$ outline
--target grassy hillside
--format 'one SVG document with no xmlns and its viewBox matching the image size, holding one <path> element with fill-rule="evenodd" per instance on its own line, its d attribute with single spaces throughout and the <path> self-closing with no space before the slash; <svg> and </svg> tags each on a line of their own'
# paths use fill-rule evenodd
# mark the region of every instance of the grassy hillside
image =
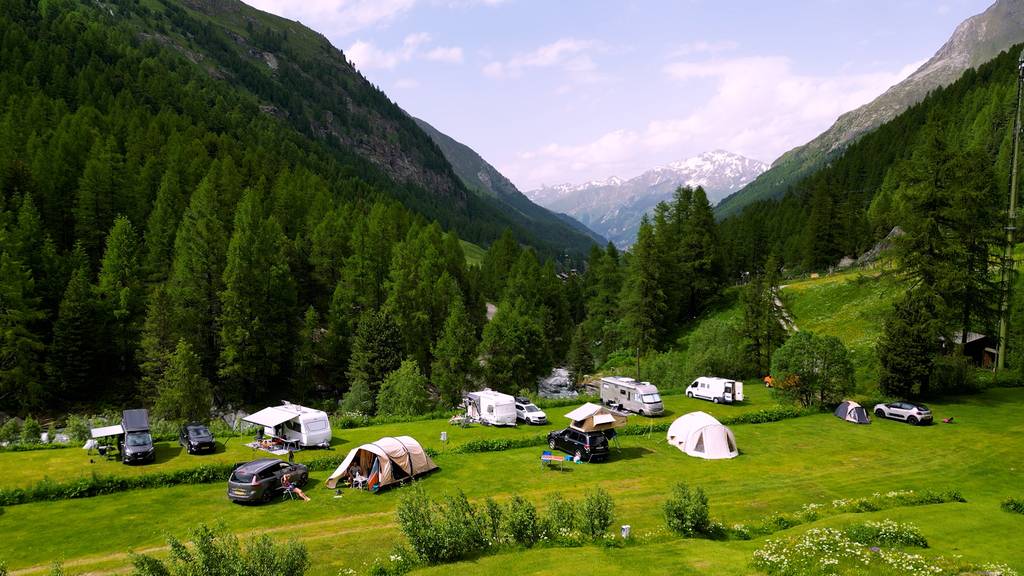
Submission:
<svg viewBox="0 0 1024 576">
<path fill-rule="evenodd" d="M 1024 517 L 999 511 L 999 502 L 1024 487 L 1024 449 L 1014 440 L 1024 432 L 1024 422 L 1014 416 L 1024 397 L 1024 390 L 994 390 L 981 395 L 932 405 L 939 417 L 955 415 L 960 424 L 919 428 L 881 420 L 869 426 L 850 425 L 825 414 L 770 424 L 733 426 L 742 456 L 729 462 L 692 459 L 665 444 L 662 435 L 621 438 L 621 450 L 606 464 L 569 466 L 564 472 L 542 469 L 538 463 L 539 447 L 480 454 L 439 454 L 435 459 L 442 469 L 419 482 L 432 496 L 461 489 L 477 504 L 490 495 L 501 501 L 513 493 L 523 494 L 542 509 L 556 491 L 573 496 L 600 485 L 616 499 L 614 526 L 631 524 L 635 540 L 621 549 L 587 546 L 576 548 L 538 548 L 422 570 L 423 574 L 489 574 L 503 572 L 511 561 L 522 574 L 571 574 L 598 561 L 607 574 L 752 574 L 751 555 L 765 540 L 718 542 L 680 539 L 665 532 L 660 508 L 670 486 L 681 479 L 706 488 L 715 518 L 726 524 L 757 524 L 774 512 L 796 512 L 805 505 L 899 490 L 960 490 L 967 501 L 833 516 L 783 532 L 796 535 L 813 526 L 842 526 L 862 520 L 888 518 L 916 523 L 931 543 L 924 556 L 962 554 L 967 561 L 1002 562 L 1024 570 L 1024 550 L 990 535 L 1018 533 L 1024 526 Z M 315 473 L 309 491 L 311 503 L 278 500 L 262 507 L 228 504 L 221 484 L 150 489 L 79 500 L 36 503 L 7 507 L 0 516 L 0 527 L 6 534 L 3 554 L 14 574 L 44 574 L 53 559 L 64 559 L 69 574 L 106 574 L 125 569 L 127 549 L 165 555 L 164 535 L 179 534 L 199 522 L 222 522 L 229 530 L 242 534 L 267 531 L 279 539 L 295 538 L 308 546 L 314 561 L 313 575 L 333 575 L 349 568 L 361 574 L 372 559 L 385 556 L 401 537 L 394 512 L 403 488 L 376 495 L 347 491 L 341 499 L 317 485 L 327 474 Z M 463 440 L 457 433 L 480 436 L 535 433 L 530 430 L 456 429 L 439 420 L 422 423 L 341 431 L 334 449 L 341 452 L 362 440 L 402 430 L 435 447 L 440 431 L 447 430 L 454 444 Z M 75 449 L 3 455 L 5 468 L 27 471 L 70 456 L 87 466 L 85 453 Z M 676 397 L 673 408 L 680 411 L 713 408 L 727 412 L 743 407 L 714 407 L 709 403 Z M 201 458 L 177 455 L 150 468 L 155 469 Z M 126 474 L 138 470 L 115 465 Z M 86 537 L 84 526 L 98 537 Z"/>
</svg>

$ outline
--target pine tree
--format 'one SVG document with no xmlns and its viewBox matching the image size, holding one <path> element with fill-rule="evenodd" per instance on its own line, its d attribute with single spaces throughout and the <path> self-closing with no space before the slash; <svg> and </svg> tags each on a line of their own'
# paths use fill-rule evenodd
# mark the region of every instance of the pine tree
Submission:
<svg viewBox="0 0 1024 576">
<path fill-rule="evenodd" d="M 283 249 L 285 239 L 274 218 L 264 218 L 259 190 L 248 190 L 237 209 L 233 234 L 229 245 L 223 279 L 225 288 L 220 295 L 222 307 L 220 322 L 221 338 L 220 373 L 230 394 L 250 401 L 267 398 L 274 386 L 278 386 L 290 371 L 293 315 L 296 303 L 295 289 Z"/>
<path fill-rule="evenodd" d="M 120 181 L 121 158 L 116 148 L 116 142 L 111 138 L 97 139 L 93 146 L 78 185 L 78 192 L 74 209 L 76 238 L 81 241 L 92 262 L 98 262 L 102 250 L 104 237 L 114 218 L 114 197 Z"/>
<path fill-rule="evenodd" d="M 585 376 L 592 373 L 594 369 L 594 358 L 590 351 L 590 337 L 586 334 L 583 324 L 576 327 L 571 344 L 568 357 L 569 369 L 569 373 L 572 383 L 576 386 L 580 386 Z"/>
<path fill-rule="evenodd" d="M 771 365 L 771 357 L 775 350 L 785 342 L 786 332 L 782 325 L 782 312 L 775 302 L 779 291 L 776 259 L 772 255 L 766 263 L 764 272 L 753 276 L 742 292 L 743 318 L 742 331 L 747 340 L 748 357 L 759 374 L 767 374 Z"/>
<path fill-rule="evenodd" d="M 645 216 L 641 221 L 636 243 L 633 247 L 627 282 L 623 290 L 622 304 L 624 309 L 624 321 L 629 342 L 640 356 L 657 347 L 662 336 L 662 316 L 666 309 L 665 297 L 660 285 L 658 264 L 654 250 L 654 230 L 649 220 Z"/>
<path fill-rule="evenodd" d="M 169 360 L 167 368 L 158 386 L 158 393 L 154 406 L 154 414 L 158 417 L 170 420 L 190 420 L 205 421 L 209 420 L 212 406 L 212 397 L 210 384 L 202 375 L 199 357 L 192 350 L 190 345 L 184 340 L 180 340 Z"/>
<path fill-rule="evenodd" d="M 30 273 L 5 251 L 0 257 L 0 405 L 22 408 L 38 406 L 44 398 L 43 375 L 41 357 L 44 346 L 38 327 L 45 315 L 38 307 L 38 300 L 33 293 L 33 283 Z"/>
<path fill-rule="evenodd" d="M 376 402 L 378 414 L 389 416 L 415 416 L 425 413 L 429 408 L 430 400 L 427 391 L 427 380 L 421 373 L 415 360 L 409 359 L 402 362 L 399 368 L 388 375 L 382 383 Z"/>
<path fill-rule="evenodd" d="M 433 352 L 434 359 L 431 372 L 431 380 L 438 390 L 441 407 L 451 407 L 457 405 L 461 399 L 463 391 L 471 385 L 472 377 L 478 365 L 476 356 L 478 343 L 475 336 L 475 330 L 467 314 L 461 298 L 456 298 L 452 303 L 440 337 L 434 347 Z"/>
<path fill-rule="evenodd" d="M 99 390 L 96 386 L 93 376 L 96 372 L 97 354 L 96 305 L 89 279 L 88 267 L 80 266 L 72 275 L 64 294 L 55 324 L 47 369 L 49 376 L 55 381 L 57 396 L 66 402 L 80 400 Z"/>
<path fill-rule="evenodd" d="M 364 313 L 361 317 L 352 343 L 350 360 L 347 375 L 352 389 L 356 388 L 357 383 L 364 384 L 372 399 L 375 398 L 381 384 L 386 376 L 400 366 L 403 356 L 402 344 L 403 340 L 400 330 L 395 321 L 385 309 L 380 311 Z"/>
<path fill-rule="evenodd" d="M 141 335 L 140 348 L 137 354 L 139 361 L 141 374 L 140 387 L 140 396 L 147 401 L 153 400 L 157 392 L 159 382 L 161 382 L 176 345 L 175 336 L 178 332 L 174 317 L 171 300 L 164 285 L 156 285 L 151 292 L 147 308 L 147 312 Z"/>
<path fill-rule="evenodd" d="M 297 334 L 297 340 L 295 348 L 294 368 L 292 389 L 299 398 L 304 398 L 312 391 L 322 393 L 325 387 L 324 369 L 326 365 L 326 360 L 324 352 L 326 342 L 324 335 L 325 330 L 320 326 L 320 317 L 313 306 L 309 306 L 304 316 L 301 328 Z"/>
<path fill-rule="evenodd" d="M 920 289 L 908 292 L 904 298 L 893 306 L 883 325 L 883 331 L 876 346 L 881 368 L 879 387 L 884 394 L 895 397 L 926 397 L 929 390 L 929 381 L 936 357 L 940 352 L 941 321 L 940 306 L 931 290 Z"/>
<path fill-rule="evenodd" d="M 682 321 L 687 321 L 696 317 L 704 311 L 707 303 L 718 291 L 721 284 L 721 272 L 717 246 L 718 242 L 717 226 L 711 206 L 703 189 L 699 187 L 692 191 L 687 217 L 683 222 L 680 244 L 682 254 L 680 259 L 685 264 L 683 274 L 687 277 L 689 286 L 686 295 L 685 308 L 687 315 Z"/>
<path fill-rule="evenodd" d="M 160 184 L 153 209 L 150 213 L 145 234 L 146 254 L 144 260 L 144 267 L 150 280 L 160 281 L 167 277 L 172 259 L 172 252 L 180 215 L 185 206 L 185 196 L 177 167 L 173 167 L 165 172 Z"/>
<path fill-rule="evenodd" d="M 116 219 L 107 238 L 98 278 L 97 293 L 99 297 L 99 310 L 106 317 L 102 323 L 110 328 L 110 348 L 113 355 L 115 372 L 119 375 L 125 375 L 134 370 L 134 354 L 137 344 L 143 298 L 140 275 L 138 240 L 131 222 L 122 216 Z"/>
<path fill-rule="evenodd" d="M 506 229 L 498 240 L 491 244 L 484 258 L 481 269 L 482 273 L 483 291 L 486 297 L 494 301 L 499 300 L 504 292 L 509 274 L 514 264 L 519 260 L 521 249 L 510 230 Z"/>
<path fill-rule="evenodd" d="M 515 393 L 523 389 L 536 389 L 537 378 L 545 374 L 551 368 L 545 348 L 546 344 L 542 319 L 522 312 L 513 303 L 503 303 L 494 317 L 485 327 L 479 349 L 479 355 L 482 361 L 482 376 L 485 384 L 493 389 L 508 393 Z"/>
<path fill-rule="evenodd" d="M 222 312 L 219 294 L 224 288 L 224 273 L 226 265 L 227 235 L 218 214 L 219 192 L 214 182 L 216 174 L 212 169 L 192 196 L 188 207 L 183 216 L 174 241 L 174 254 L 167 290 L 173 309 L 178 337 L 186 339 L 200 358 L 204 374 L 209 378 L 215 376 L 219 347 L 219 318 Z"/>
</svg>

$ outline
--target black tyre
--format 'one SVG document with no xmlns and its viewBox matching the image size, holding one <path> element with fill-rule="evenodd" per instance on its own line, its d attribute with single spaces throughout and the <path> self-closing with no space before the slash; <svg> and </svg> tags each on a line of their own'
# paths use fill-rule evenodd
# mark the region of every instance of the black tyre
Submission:
<svg viewBox="0 0 1024 576">
<path fill-rule="evenodd" d="M 874 414 L 878 417 L 882 418 L 886 417 L 886 416 L 885 412 L 881 409 L 876 409 Z"/>
<path fill-rule="evenodd" d="M 720 399 L 717 397 L 713 398 L 713 404 L 718 404 L 720 403 Z"/>
<path fill-rule="evenodd" d="M 264 503 L 266 503 L 270 502 L 273 496 L 272 492 L 273 491 L 269 489 L 265 489 L 261 496 L 260 500 Z"/>
<path fill-rule="evenodd" d="M 689 392 L 687 392 L 686 395 L 687 397 L 692 399 L 693 397 L 693 393 Z"/>
<path fill-rule="evenodd" d="M 549 439 L 549 440 L 548 444 L 551 449 L 556 449 L 556 441 L 553 439 Z"/>
<path fill-rule="evenodd" d="M 919 420 L 915 417 L 914 416 L 910 416 L 909 418 L 908 416 L 907 422 L 915 426 L 919 424 Z"/>
</svg>

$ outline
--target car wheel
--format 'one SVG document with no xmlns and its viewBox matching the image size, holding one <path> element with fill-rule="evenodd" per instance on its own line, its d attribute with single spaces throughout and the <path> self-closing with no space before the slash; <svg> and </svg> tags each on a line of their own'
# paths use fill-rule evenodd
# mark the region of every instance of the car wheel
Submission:
<svg viewBox="0 0 1024 576">
<path fill-rule="evenodd" d="M 718 404 L 720 403 L 720 399 L 717 397 L 713 398 L 713 404 Z"/>
<path fill-rule="evenodd" d="M 919 420 L 915 417 L 914 416 L 910 416 L 909 418 L 908 416 L 907 422 L 915 426 L 919 424 Z"/>
<path fill-rule="evenodd" d="M 261 497 L 261 501 L 265 503 L 266 503 L 270 502 L 273 496 L 272 491 L 268 488 L 269 489 L 265 489 Z"/>
<path fill-rule="evenodd" d="M 548 444 L 551 449 L 556 449 L 556 441 L 553 439 L 549 439 L 549 440 Z"/>
<path fill-rule="evenodd" d="M 689 392 L 687 392 L 686 395 L 687 397 L 692 399 L 693 397 L 693 393 Z"/>
<path fill-rule="evenodd" d="M 878 417 L 882 418 L 886 417 L 884 410 L 880 409 L 876 409 L 874 414 Z"/>
</svg>

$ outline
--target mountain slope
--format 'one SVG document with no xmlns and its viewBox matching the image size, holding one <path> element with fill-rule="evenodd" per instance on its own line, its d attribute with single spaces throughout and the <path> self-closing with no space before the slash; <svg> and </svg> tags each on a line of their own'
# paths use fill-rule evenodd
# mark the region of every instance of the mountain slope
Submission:
<svg viewBox="0 0 1024 576">
<path fill-rule="evenodd" d="M 534 234 L 542 238 L 557 237 L 578 251 L 585 250 L 593 242 L 603 244 L 605 239 L 574 219 L 563 214 L 556 214 L 536 204 L 518 190 L 513 183 L 469 147 L 444 134 L 422 119 L 414 118 L 415 122 L 436 144 L 466 187 L 486 200 L 503 207 L 503 211 L 515 222 L 530 228 Z"/>
<path fill-rule="evenodd" d="M 764 163 L 724 151 L 714 151 L 648 171 L 628 181 L 613 177 L 604 181 L 593 181 L 578 185 L 563 185 L 540 188 L 529 193 L 531 198 L 553 211 L 568 213 L 596 232 L 606 237 L 620 247 L 627 247 L 634 241 L 641 217 L 660 202 L 670 199 L 679 186 L 703 187 L 712 203 L 739 189 L 768 168 Z"/>
<path fill-rule="evenodd" d="M 892 119 L 912 105 L 920 101 L 932 90 L 952 83 L 968 69 L 989 61 L 1002 51 L 1019 42 L 1024 41 L 1024 0 L 999 0 L 983 13 L 969 18 L 958 26 L 948 41 L 923 65 L 907 78 L 889 89 L 873 101 L 841 116 L 829 129 L 808 143 L 785 153 L 772 164 L 771 168 L 743 189 L 722 201 L 716 208 L 716 215 L 722 218 L 739 212 L 743 207 L 759 200 L 781 197 L 787 189 L 809 174 L 860 136 Z"/>
<path fill-rule="evenodd" d="M 132 28 L 138 44 L 170 49 L 212 78 L 256 99 L 260 113 L 276 119 L 323 146 L 350 165 L 348 175 L 357 177 L 399 199 L 406 206 L 459 232 L 467 240 L 486 245 L 509 226 L 519 241 L 536 247 L 540 252 L 552 256 L 568 251 L 581 254 L 588 249 L 567 226 L 538 232 L 522 221 L 521 215 L 504 204 L 483 201 L 469 191 L 429 136 L 399 107 L 371 83 L 326 38 L 296 22 L 265 13 L 236 0 L 157 0 L 152 7 L 114 5 L 108 10 L 112 22 Z"/>
</svg>

